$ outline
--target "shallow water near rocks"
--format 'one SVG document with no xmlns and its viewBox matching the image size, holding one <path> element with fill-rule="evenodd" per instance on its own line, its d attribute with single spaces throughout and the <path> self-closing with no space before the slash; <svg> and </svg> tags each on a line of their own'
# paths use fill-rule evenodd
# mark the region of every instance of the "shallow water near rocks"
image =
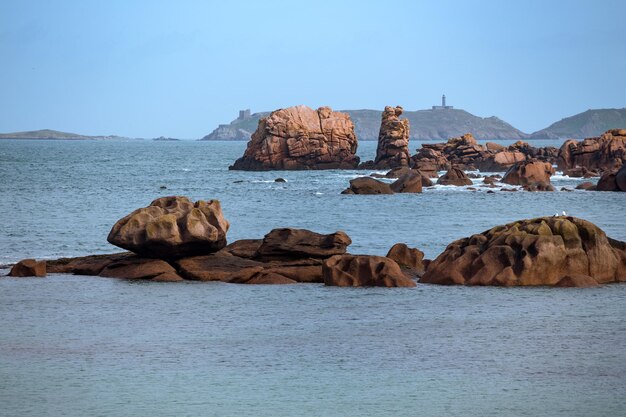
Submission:
<svg viewBox="0 0 626 417">
<path fill-rule="evenodd" d="M 0 416 L 70 415 L 167 416 L 171 415 L 330 416 L 361 415 L 384 416 L 503 416 L 622 416 L 626 411 L 626 284 L 587 289 L 514 288 L 473 288 L 420 285 L 411 289 L 341 289 L 312 284 L 285 286 L 253 286 L 212 283 L 147 283 L 53 274 L 45 279 L 0 278 Z M 321 232 L 346 231 L 353 241 L 350 252 L 384 255 L 395 242 L 405 242 L 434 257 L 453 240 L 511 221 L 563 212 L 592 221 L 614 238 L 626 241 L 625 194 L 574 191 L 547 193 L 469 191 L 459 187 L 436 187 L 418 195 L 366 196 L 339 195 L 350 179 L 370 171 L 260 172 L 227 171 L 228 165 L 243 153 L 245 142 L 133 142 L 1 141 L 0 146 L 0 263 L 10 263 L 26 257 L 49 258 L 118 251 L 105 242 L 109 229 L 117 219 L 163 195 L 186 195 L 194 199 L 219 198 L 231 226 L 228 239 L 259 238 L 274 227 L 302 227 Z M 554 176 L 555 188 L 573 187 L 584 180 Z M 368 160 L 374 157 L 376 143 L 360 143 L 360 155 Z M 535 146 L 560 143 L 535 141 Z M 281 176 L 287 183 L 273 182 Z"/>
</svg>

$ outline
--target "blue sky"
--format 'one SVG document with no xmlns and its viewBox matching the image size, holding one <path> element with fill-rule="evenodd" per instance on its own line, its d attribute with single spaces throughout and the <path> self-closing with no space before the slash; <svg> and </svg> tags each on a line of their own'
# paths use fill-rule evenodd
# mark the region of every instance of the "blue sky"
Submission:
<svg viewBox="0 0 626 417">
<path fill-rule="evenodd" d="M 626 14 L 626 1 L 412 1 L 327 1 L 303 2 L 271 1 L 1 1 L 0 8 L 0 133 L 47 128 L 89 134 L 115 134 L 137 137 L 169 136 L 194 139 L 209 133 L 217 124 L 230 122 L 243 107 L 259 112 L 303 103 L 312 107 L 328 104 L 335 109 L 381 108 L 398 104 L 409 110 L 424 109 L 438 103 L 443 92 L 451 104 L 483 117 L 497 115 L 525 132 L 532 132 L 562 118 L 592 108 L 626 107 L 626 34 L 622 22 Z"/>
</svg>

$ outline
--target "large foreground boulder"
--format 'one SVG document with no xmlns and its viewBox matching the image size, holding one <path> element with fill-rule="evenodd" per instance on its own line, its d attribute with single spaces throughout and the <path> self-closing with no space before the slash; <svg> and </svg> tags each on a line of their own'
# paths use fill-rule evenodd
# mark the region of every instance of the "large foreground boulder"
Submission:
<svg viewBox="0 0 626 417">
<path fill-rule="evenodd" d="M 301 105 L 275 111 L 259 121 L 258 128 L 252 136 L 243 155 L 228 169 L 241 170 L 290 170 L 354 168 L 358 165 L 359 159 L 356 155 L 357 143 L 353 123 L 348 114 L 332 111 L 331 107 L 321 107 L 317 110 Z"/>
<path fill-rule="evenodd" d="M 376 169 L 385 169 L 409 165 L 410 155 L 408 147 L 410 129 L 408 120 L 399 118 L 403 112 L 403 108 L 399 106 L 395 107 L 390 106 L 386 106 L 382 114 L 381 126 L 379 133 L 377 151 L 374 165 Z"/>
<path fill-rule="evenodd" d="M 222 213 L 220 202 L 215 200 L 191 202 L 187 197 L 173 196 L 156 199 L 147 207 L 138 209 L 121 219 L 114 225 L 107 238 L 109 243 L 134 252 L 145 257 L 165 259 L 174 259 L 184 257 L 212 253 L 226 246 L 226 236 L 229 226 Z"/>
<path fill-rule="evenodd" d="M 524 220 L 493 228 L 482 233 L 461 239 L 450 244 L 442 254 L 429 264 L 425 273 L 419 282 L 438 284 L 518 286 L 547 285 L 554 286 L 567 277 L 580 276 L 590 277 L 599 284 L 626 281 L 626 243 L 608 238 L 602 230 L 590 222 L 575 217 L 545 217 L 536 219 Z M 559 284 L 572 286 L 577 282 L 589 286 L 589 280 L 569 279 Z"/>
<path fill-rule="evenodd" d="M 323 263 L 322 272 L 325 285 L 330 286 L 355 287 L 369 286 L 388 287 L 413 287 L 416 285 L 414 281 L 403 273 L 399 265 L 394 261 L 386 257 L 363 255 L 337 255 L 328 259 Z"/>
<path fill-rule="evenodd" d="M 12 267 L 8 275 L 12 277 L 46 277 L 46 261 L 38 261 L 34 259 L 25 259 L 20 261 Z"/>
</svg>

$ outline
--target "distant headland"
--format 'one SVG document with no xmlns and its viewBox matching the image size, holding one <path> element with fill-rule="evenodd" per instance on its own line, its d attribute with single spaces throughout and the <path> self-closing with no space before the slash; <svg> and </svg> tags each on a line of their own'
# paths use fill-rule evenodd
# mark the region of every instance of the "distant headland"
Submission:
<svg viewBox="0 0 626 417">
<path fill-rule="evenodd" d="M 530 134 L 521 131 L 510 124 L 495 116 L 483 118 L 446 104 L 446 99 L 444 94 L 441 105 L 433 105 L 430 110 L 404 111 L 404 117 L 409 120 L 411 127 L 410 139 L 423 141 L 434 140 L 445 140 L 470 132 L 479 140 L 509 139 L 513 140 L 542 139 L 580 139 L 599 135 L 612 128 L 626 128 L 626 108 L 618 109 L 601 109 L 589 110 L 554 123 L 548 127 Z M 248 140 L 257 127 L 259 119 L 268 116 L 271 112 L 261 112 L 253 113 L 248 109 L 240 111 L 238 117 L 229 124 L 222 124 L 200 140 Z M 377 140 L 380 124 L 381 110 L 362 109 L 360 110 L 339 110 L 348 114 L 354 123 L 356 136 L 362 141 Z"/>
<path fill-rule="evenodd" d="M 37 140 L 92 140 L 131 139 L 129 138 L 114 135 L 100 136 L 90 136 L 47 129 L 42 129 L 44 130 L 29 131 L 8 133 L 0 134 L 0 139 L 14 139 Z"/>
</svg>

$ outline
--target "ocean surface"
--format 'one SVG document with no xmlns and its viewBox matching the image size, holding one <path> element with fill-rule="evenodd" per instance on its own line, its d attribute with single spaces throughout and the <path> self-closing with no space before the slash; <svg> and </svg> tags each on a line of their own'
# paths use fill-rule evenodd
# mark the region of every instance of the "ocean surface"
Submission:
<svg viewBox="0 0 626 417">
<path fill-rule="evenodd" d="M 328 288 L 314 283 L 285 286 L 253 286 L 217 283 L 151 283 L 66 275 L 51 275 L 46 279 L 0 277 L 0 416 L 576 416 L 626 416 L 626 285 L 609 285 L 591 289 L 442 287 L 422 284 L 410 289 Z M 476 178 L 476 188 L 438 186 L 413 195 L 368 196 L 340 195 L 351 179 L 371 171 L 255 172 L 228 171 L 228 166 L 244 152 L 244 142 L 64 141 L 0 141 L 0 266 L 0 276 L 8 272 L 6 265 L 27 257 L 52 258 L 119 251 L 105 240 L 114 221 L 160 196 L 185 195 L 193 199 L 219 199 L 231 226 L 227 239 L 259 238 L 275 227 L 298 227 L 326 233 L 342 229 L 354 240 L 349 252 L 384 255 L 394 243 L 404 242 L 435 258 L 451 241 L 511 221 L 563 212 L 595 222 L 613 238 L 626 241 L 626 193 L 572 192 L 537 193 L 500 191 L 488 195 Z M 551 179 L 556 188 L 573 188 L 582 181 L 558 174 Z M 376 142 L 361 142 L 359 153 L 363 160 L 374 158 Z M 533 146 L 560 146 L 560 142 L 534 141 Z M 280 176 L 286 183 L 273 182 Z"/>
</svg>

